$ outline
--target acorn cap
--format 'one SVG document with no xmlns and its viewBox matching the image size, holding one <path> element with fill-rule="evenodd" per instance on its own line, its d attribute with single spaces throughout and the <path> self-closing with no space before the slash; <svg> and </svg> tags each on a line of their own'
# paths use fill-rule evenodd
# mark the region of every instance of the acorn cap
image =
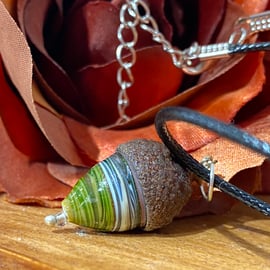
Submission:
<svg viewBox="0 0 270 270">
<path fill-rule="evenodd" d="M 138 197 L 143 198 L 142 206 L 144 203 L 145 216 L 144 230 L 149 231 L 162 227 L 172 222 L 173 218 L 179 213 L 182 208 L 187 202 L 191 194 L 191 186 L 189 173 L 178 164 L 172 160 L 171 154 L 165 145 L 159 142 L 143 139 L 137 139 L 121 145 L 115 150 L 120 153 L 126 160 L 133 174 L 135 181 L 137 181 L 137 186 L 140 186 L 138 193 L 142 190 Z"/>
</svg>

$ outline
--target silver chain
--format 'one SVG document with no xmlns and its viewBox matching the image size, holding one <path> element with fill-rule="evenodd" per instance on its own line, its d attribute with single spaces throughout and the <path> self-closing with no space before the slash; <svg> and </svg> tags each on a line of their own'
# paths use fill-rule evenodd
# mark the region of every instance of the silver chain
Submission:
<svg viewBox="0 0 270 270">
<path fill-rule="evenodd" d="M 138 16 L 139 12 L 135 9 L 139 7 L 129 3 L 122 5 L 120 12 L 120 24 L 118 28 L 117 35 L 118 39 L 120 42 L 116 50 L 116 57 L 118 61 L 120 66 L 117 72 L 117 81 L 120 87 L 118 98 L 118 106 L 119 118 L 117 122 L 119 123 L 130 120 L 129 118 L 125 113 L 126 108 L 129 106 L 129 100 L 126 90 L 132 86 L 134 82 L 134 78 L 131 69 L 136 62 L 136 52 L 134 48 L 137 42 L 138 38 L 138 33 L 136 28 L 140 21 Z M 124 31 L 132 33 L 132 40 L 125 40 L 124 35 Z M 127 57 L 122 57 L 125 52 L 130 55 Z"/>
<path fill-rule="evenodd" d="M 250 36 L 259 32 L 270 30 L 270 12 L 266 12 L 247 17 L 241 18 L 236 22 L 234 30 L 227 42 L 200 46 L 197 42 L 193 43 L 192 46 L 182 51 L 173 47 L 172 45 L 159 30 L 157 23 L 150 13 L 150 9 L 143 0 L 126 0 L 126 3 L 121 6 L 120 13 L 120 24 L 117 32 L 117 36 L 120 43 L 116 50 L 116 58 L 119 64 L 119 68 L 117 72 L 117 81 L 120 87 L 118 98 L 118 106 L 119 118 L 117 123 L 127 122 L 130 118 L 126 114 L 126 110 L 130 103 L 127 93 L 127 89 L 131 87 L 134 83 L 134 78 L 132 72 L 132 68 L 136 62 L 136 52 L 135 48 L 138 38 L 137 26 L 152 35 L 152 40 L 162 45 L 163 50 L 171 56 L 173 64 L 178 68 L 182 69 L 186 73 L 192 75 L 200 74 L 208 68 L 210 63 L 215 59 L 227 57 L 235 53 L 244 52 L 236 49 L 235 45 L 243 44 Z M 124 33 L 131 33 L 131 39 L 126 41 Z"/>
</svg>

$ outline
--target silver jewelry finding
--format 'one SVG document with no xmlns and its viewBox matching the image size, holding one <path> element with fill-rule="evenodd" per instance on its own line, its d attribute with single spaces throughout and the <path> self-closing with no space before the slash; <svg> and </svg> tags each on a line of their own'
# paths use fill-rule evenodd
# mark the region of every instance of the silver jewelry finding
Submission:
<svg viewBox="0 0 270 270">
<path fill-rule="evenodd" d="M 120 13 L 120 24 L 117 32 L 117 36 L 120 43 L 116 50 L 116 58 L 119 64 L 119 68 L 117 72 L 117 81 L 120 87 L 118 98 L 118 107 L 119 117 L 117 123 L 127 122 L 130 118 L 126 115 L 126 110 L 130 103 L 128 96 L 127 91 L 134 83 L 134 78 L 132 72 L 132 68 L 136 62 L 136 51 L 134 48 L 137 42 L 138 37 L 137 26 L 152 35 L 152 40 L 160 44 L 165 52 L 170 55 L 173 63 L 176 67 L 182 69 L 186 74 L 193 75 L 197 75 L 203 72 L 217 59 L 229 57 L 235 54 L 246 53 L 251 51 L 270 50 L 270 42 L 244 44 L 249 37 L 259 32 L 270 30 L 270 11 L 246 17 L 241 18 L 236 22 L 232 33 L 228 41 L 223 43 L 211 44 L 202 46 L 195 42 L 188 48 L 182 51 L 172 46 L 172 45 L 159 30 L 157 23 L 150 13 L 150 9 L 143 0 L 126 0 L 126 3 L 121 6 Z M 124 32 L 130 32 L 132 37 L 129 41 L 124 38 Z"/>
<path fill-rule="evenodd" d="M 211 157 L 207 156 L 202 159 L 201 164 L 205 167 L 210 171 L 209 174 L 209 175 L 208 191 L 206 195 L 206 192 L 205 192 L 203 184 L 200 184 L 200 189 L 203 196 L 208 202 L 212 201 L 213 195 L 214 184 L 215 172 L 215 165 L 217 162 L 217 160 L 215 160 Z"/>
</svg>

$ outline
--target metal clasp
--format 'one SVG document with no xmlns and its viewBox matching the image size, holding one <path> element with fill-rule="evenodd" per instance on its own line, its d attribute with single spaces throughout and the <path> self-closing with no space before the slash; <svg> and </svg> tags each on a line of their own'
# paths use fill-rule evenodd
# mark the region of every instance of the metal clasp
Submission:
<svg viewBox="0 0 270 270">
<path fill-rule="evenodd" d="M 193 43 L 191 47 L 183 51 L 182 57 L 183 59 L 183 63 L 182 68 L 185 73 L 192 75 L 196 75 L 201 73 L 207 69 L 212 62 L 212 60 L 227 57 L 230 55 L 230 44 L 228 43 L 219 43 L 200 46 L 196 41 L 195 43 Z"/>
</svg>

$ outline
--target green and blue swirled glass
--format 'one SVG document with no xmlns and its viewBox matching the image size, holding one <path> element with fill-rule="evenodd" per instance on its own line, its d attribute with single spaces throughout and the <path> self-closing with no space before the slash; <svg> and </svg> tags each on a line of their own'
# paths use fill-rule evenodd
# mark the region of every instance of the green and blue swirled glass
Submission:
<svg viewBox="0 0 270 270">
<path fill-rule="evenodd" d="M 87 174 L 82 178 L 80 179 L 71 192 L 62 203 L 63 209 L 67 217 L 69 222 L 104 231 L 121 231 L 130 230 L 134 228 L 142 226 L 141 209 L 139 198 L 133 176 L 127 163 L 120 153 L 115 153 L 115 154 L 91 168 Z"/>
</svg>

